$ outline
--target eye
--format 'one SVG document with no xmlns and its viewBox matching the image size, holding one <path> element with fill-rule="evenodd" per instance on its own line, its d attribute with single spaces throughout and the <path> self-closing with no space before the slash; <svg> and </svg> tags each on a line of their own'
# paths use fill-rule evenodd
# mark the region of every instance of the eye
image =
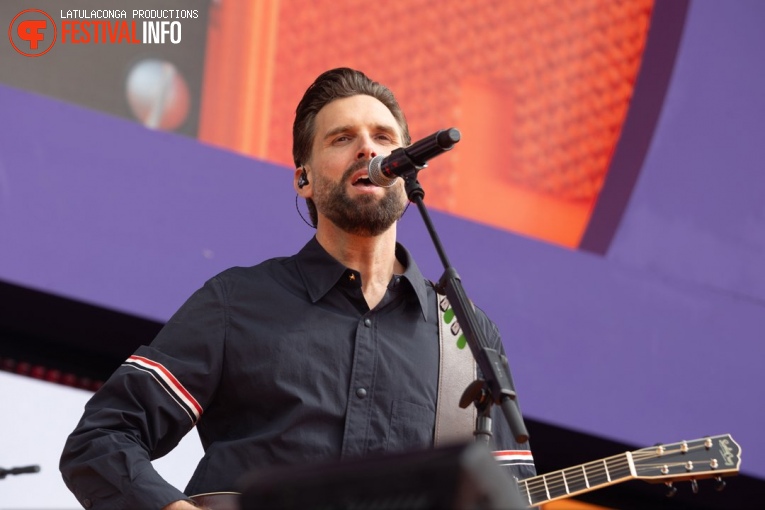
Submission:
<svg viewBox="0 0 765 510">
<path fill-rule="evenodd" d="M 376 134 L 376 139 L 385 142 L 390 143 L 394 143 L 394 140 L 392 136 L 386 133 L 381 133 L 377 135 Z"/>
<path fill-rule="evenodd" d="M 348 141 L 351 140 L 351 137 L 347 135 L 341 135 L 333 139 L 333 143 L 337 144 L 338 143 L 343 143 Z"/>
</svg>

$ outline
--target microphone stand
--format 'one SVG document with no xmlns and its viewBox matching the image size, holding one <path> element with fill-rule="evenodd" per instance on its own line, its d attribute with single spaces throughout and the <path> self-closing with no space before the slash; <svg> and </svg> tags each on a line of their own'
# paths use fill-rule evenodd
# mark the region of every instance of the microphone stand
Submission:
<svg viewBox="0 0 765 510">
<path fill-rule="evenodd" d="M 33 466 L 16 467 L 7 469 L 0 467 L 0 480 L 4 479 L 9 475 L 16 475 L 25 474 L 36 473 L 40 471 L 40 467 L 37 465 L 31 465 Z"/>
<path fill-rule="evenodd" d="M 471 402 L 476 405 L 477 413 L 475 436 L 477 442 L 483 442 L 488 445 L 491 438 L 491 407 L 496 404 L 500 406 L 515 439 L 519 443 L 524 443 L 530 439 L 516 401 L 516 393 L 513 387 L 506 357 L 490 347 L 479 325 L 473 308 L 462 286 L 459 275 L 450 263 L 423 201 L 425 193 L 417 179 L 417 173 L 428 165 L 416 165 L 410 158 L 412 171 L 401 175 L 405 182 L 408 199 L 417 205 L 445 271 L 435 288 L 439 294 L 446 295 L 454 311 L 455 315 L 483 377 L 470 384 L 463 394 L 459 406 L 465 409 Z"/>
</svg>

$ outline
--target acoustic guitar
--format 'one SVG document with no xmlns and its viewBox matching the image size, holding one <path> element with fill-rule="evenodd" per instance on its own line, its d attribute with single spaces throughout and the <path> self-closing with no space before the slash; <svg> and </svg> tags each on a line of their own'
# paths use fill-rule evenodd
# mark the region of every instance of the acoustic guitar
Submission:
<svg viewBox="0 0 765 510">
<path fill-rule="evenodd" d="M 673 482 L 690 481 L 694 492 L 698 491 L 697 479 L 715 478 L 721 489 L 724 484 L 722 477 L 738 474 L 741 461 L 741 448 L 730 435 L 720 435 L 695 440 L 657 446 L 624 453 L 553 472 L 517 481 L 519 491 L 524 501 L 528 501 L 530 507 L 588 492 L 630 480 L 637 479 L 652 483 L 666 483 L 671 491 L 676 491 Z M 209 510 L 238 510 L 238 494 L 233 492 L 202 494 L 191 497 L 197 505 Z"/>
</svg>

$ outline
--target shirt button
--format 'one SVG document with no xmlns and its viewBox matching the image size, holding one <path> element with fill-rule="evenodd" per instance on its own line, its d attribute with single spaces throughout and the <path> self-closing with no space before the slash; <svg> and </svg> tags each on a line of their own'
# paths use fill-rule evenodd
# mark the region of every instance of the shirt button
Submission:
<svg viewBox="0 0 765 510">
<path fill-rule="evenodd" d="M 364 325 L 367 327 L 371 327 L 372 322 L 371 321 L 369 318 L 366 318 L 364 321 Z"/>
<path fill-rule="evenodd" d="M 90 499 L 86 498 L 82 501 L 83 507 L 87 509 L 92 507 L 92 502 Z"/>
<path fill-rule="evenodd" d="M 358 388 L 356 391 L 356 393 L 357 397 L 362 398 L 364 398 L 367 394 L 367 392 L 365 388 Z"/>
</svg>

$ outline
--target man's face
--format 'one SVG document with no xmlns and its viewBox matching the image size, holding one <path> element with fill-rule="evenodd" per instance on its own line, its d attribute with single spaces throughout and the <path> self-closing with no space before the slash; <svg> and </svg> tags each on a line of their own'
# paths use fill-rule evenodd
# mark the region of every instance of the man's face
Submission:
<svg viewBox="0 0 765 510">
<path fill-rule="evenodd" d="M 368 163 L 375 156 L 388 154 L 401 145 L 401 136 L 397 122 L 387 107 L 375 98 L 365 95 L 357 95 L 332 101 L 320 110 L 315 119 L 315 132 L 309 166 L 312 186 L 311 195 L 320 216 L 319 226 L 325 218 L 344 231 L 355 235 L 374 236 L 386 231 L 402 214 L 407 202 L 402 179 L 389 188 L 382 188 L 371 184 L 368 178 Z"/>
</svg>

